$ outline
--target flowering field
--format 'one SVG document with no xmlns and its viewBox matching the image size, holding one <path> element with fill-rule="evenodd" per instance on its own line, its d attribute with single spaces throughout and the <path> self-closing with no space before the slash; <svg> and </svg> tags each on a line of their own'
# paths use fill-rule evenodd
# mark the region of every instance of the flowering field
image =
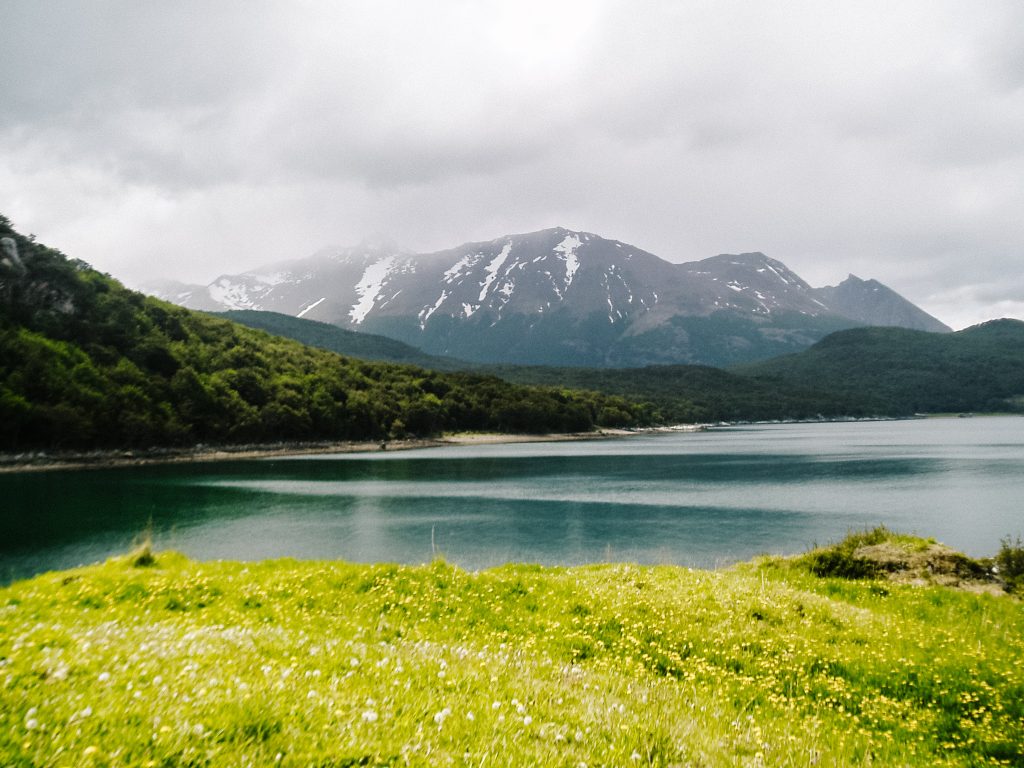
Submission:
<svg viewBox="0 0 1024 768">
<path fill-rule="evenodd" d="M 633 766 L 1024 765 L 1024 607 L 1015 598 L 928 587 L 816 578 L 792 561 L 768 560 L 715 572 L 616 565 L 567 568 L 512 566 L 472 574 L 442 563 L 419 567 L 302 562 L 198 563 L 164 552 L 145 568 L 128 559 L 42 576 L 0 590 L 0 766 L 303 766 L 442 765 Z"/>
</svg>

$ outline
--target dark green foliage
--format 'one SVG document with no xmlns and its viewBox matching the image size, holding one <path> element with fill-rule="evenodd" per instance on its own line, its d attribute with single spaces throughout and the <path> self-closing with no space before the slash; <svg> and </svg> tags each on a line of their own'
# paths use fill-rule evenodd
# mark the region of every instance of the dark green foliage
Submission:
<svg viewBox="0 0 1024 768">
<path fill-rule="evenodd" d="M 1019 537 L 1013 540 L 1008 537 L 1001 541 L 1001 547 L 994 560 L 998 575 L 1003 581 L 1008 592 L 1019 593 L 1024 592 L 1024 544 Z"/>
<path fill-rule="evenodd" d="M 488 369 L 507 380 L 532 384 L 558 384 L 651 401 L 665 421 L 692 422 L 886 416 L 908 416 L 915 413 L 982 412 L 1024 412 L 1024 321 L 996 320 L 952 334 L 932 333 L 895 328 L 861 328 L 834 333 L 804 352 L 726 371 L 700 366 L 671 365 L 629 369 L 546 368 L 505 366 Z"/>
<path fill-rule="evenodd" d="M 5 220 L 0 220 L 0 235 L 15 238 L 28 274 L 8 281 L 0 298 L 0 449 L 112 447 L 265 442 L 287 440 L 382 439 L 432 435 L 442 431 L 568 432 L 589 430 L 600 423 L 633 424 L 650 422 L 651 411 L 621 398 L 563 389 L 514 386 L 489 375 L 465 373 L 445 374 L 404 365 L 373 363 L 347 358 L 149 298 L 126 289 L 112 279 L 16 234 Z"/>
<path fill-rule="evenodd" d="M 653 404 L 664 421 L 686 423 L 746 420 L 811 419 L 821 416 L 871 416 L 885 413 L 884 404 L 867 395 L 856 400 L 803 386 L 780 387 L 772 383 L 704 366 L 670 365 L 631 369 L 594 369 L 503 366 L 488 369 L 504 379 L 522 384 L 551 385 L 558 383 L 564 386 L 588 389 L 628 398 L 642 399 Z M 615 415 L 609 414 L 609 425 L 614 423 Z"/>
<path fill-rule="evenodd" d="M 274 312 L 250 310 L 235 310 L 214 314 L 243 325 L 302 342 L 307 345 L 366 360 L 374 360 L 412 364 L 436 370 L 463 370 L 473 366 L 461 361 L 426 354 L 417 348 L 385 336 L 351 331 L 326 323 L 294 317 Z"/>
<path fill-rule="evenodd" d="M 877 564 L 865 558 L 857 557 L 845 550 L 829 549 L 807 555 L 807 566 L 812 573 L 820 578 L 833 577 L 849 579 L 860 579 L 873 578 L 879 574 L 879 569 Z"/>
<path fill-rule="evenodd" d="M 1024 387 L 1024 322 L 1005 319 L 991 321 L 953 334 L 942 334 L 894 328 L 859 328 L 832 334 L 805 352 L 743 367 L 736 371 L 782 389 L 812 383 L 817 388 L 853 402 L 862 401 L 868 392 L 891 416 L 921 412 L 969 412 L 1020 411 Z"/>
<path fill-rule="evenodd" d="M 816 549 L 799 559 L 814 575 L 823 578 L 867 579 L 878 577 L 882 572 L 877 562 L 855 555 L 856 551 L 862 547 L 881 544 L 892 538 L 894 534 L 883 525 L 861 532 L 851 532 L 840 542 L 825 548 Z"/>
</svg>

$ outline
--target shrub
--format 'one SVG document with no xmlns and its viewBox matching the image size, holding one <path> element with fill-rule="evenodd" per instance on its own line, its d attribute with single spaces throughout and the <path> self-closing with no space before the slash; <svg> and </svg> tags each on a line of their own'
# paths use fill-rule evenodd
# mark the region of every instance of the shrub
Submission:
<svg viewBox="0 0 1024 768">
<path fill-rule="evenodd" d="M 1000 549 L 994 559 L 998 575 L 1003 581 L 1008 592 L 1017 593 L 1024 591 L 1024 543 L 1019 536 L 1015 539 L 1007 538 L 1001 540 Z"/>
</svg>

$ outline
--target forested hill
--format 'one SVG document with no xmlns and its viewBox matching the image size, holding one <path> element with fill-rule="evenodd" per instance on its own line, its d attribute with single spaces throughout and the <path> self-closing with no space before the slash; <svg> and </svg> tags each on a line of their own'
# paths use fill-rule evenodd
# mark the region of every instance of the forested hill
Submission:
<svg viewBox="0 0 1024 768">
<path fill-rule="evenodd" d="M 586 431 L 597 425 L 632 425 L 651 418 L 646 409 L 615 397 L 557 389 L 516 386 L 487 375 L 437 373 L 410 366 L 367 362 L 344 357 L 159 301 L 125 289 L 115 280 L 16 233 L 7 218 L 0 218 L 0 449 L 122 447 L 328 439 L 383 439 L 390 436 L 427 435 L 447 430 L 491 430 L 511 432 Z"/>
<path fill-rule="evenodd" d="M 253 310 L 234 310 L 212 314 L 243 325 L 302 342 L 307 345 L 362 359 L 409 364 L 441 371 L 466 370 L 483 367 L 452 358 L 430 355 L 415 347 L 385 336 L 348 330 L 328 323 L 304 319 L 276 312 Z"/>
<path fill-rule="evenodd" d="M 629 369 L 601 369 L 572 367 L 484 365 L 431 356 L 386 337 L 349 331 L 326 324 L 269 312 L 241 311 L 225 315 L 243 323 L 334 351 L 375 359 L 406 360 L 439 370 L 465 370 L 494 375 L 517 384 L 570 387 L 650 402 L 667 422 L 695 422 L 911 415 L 916 412 L 983 411 L 1021 410 L 1022 404 L 1012 398 L 1024 393 L 1024 323 L 1011 320 L 995 321 L 951 335 L 885 328 L 856 329 L 833 334 L 807 351 L 729 370 L 690 365 L 668 365 Z"/>
<path fill-rule="evenodd" d="M 869 393 L 884 404 L 889 413 L 981 411 L 1024 411 L 1024 322 L 1002 318 L 950 334 L 935 334 L 896 328 L 858 328 L 832 334 L 804 352 L 737 368 L 737 372 L 782 389 L 810 384 L 845 398 L 857 398 Z"/>
</svg>

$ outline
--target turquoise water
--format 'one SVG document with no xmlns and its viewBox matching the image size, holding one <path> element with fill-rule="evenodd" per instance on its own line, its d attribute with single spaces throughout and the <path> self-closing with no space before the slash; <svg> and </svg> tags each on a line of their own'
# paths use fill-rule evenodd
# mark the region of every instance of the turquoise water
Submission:
<svg viewBox="0 0 1024 768">
<path fill-rule="evenodd" d="M 1024 420 L 1012 417 L 887 422 L 779 425 L 724 428 L 696 434 L 642 435 L 617 440 L 449 447 L 393 453 L 357 454 L 102 470 L 0 475 L 0 580 L 98 560 L 126 551 L 151 522 L 157 548 L 174 548 L 199 559 L 256 559 L 283 557 L 417 563 L 430 560 L 434 552 L 473 570 L 515 560 L 561 565 L 612 560 L 714 567 L 762 553 L 796 553 L 880 522 L 899 530 L 933 537 L 975 556 L 993 555 L 1002 537 L 1024 535 Z"/>
</svg>

